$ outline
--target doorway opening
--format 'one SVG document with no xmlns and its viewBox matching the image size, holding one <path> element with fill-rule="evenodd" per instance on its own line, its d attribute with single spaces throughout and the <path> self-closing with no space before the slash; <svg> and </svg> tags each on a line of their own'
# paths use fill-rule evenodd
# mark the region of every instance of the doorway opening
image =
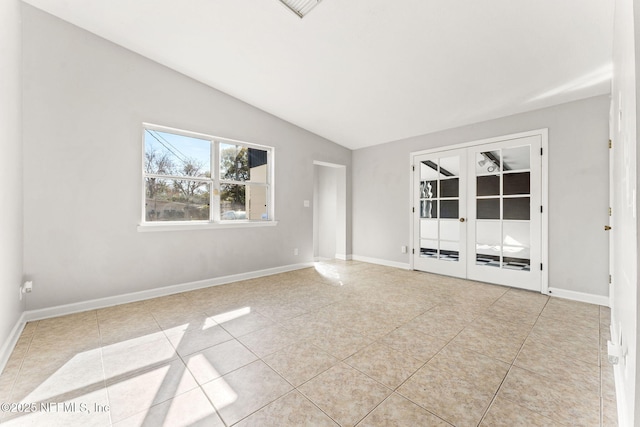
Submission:
<svg viewBox="0 0 640 427">
<path fill-rule="evenodd" d="M 318 161 L 314 161 L 314 188 L 313 211 L 313 226 L 314 260 L 319 261 L 336 259 L 347 260 L 346 219 L 346 166 Z"/>
</svg>

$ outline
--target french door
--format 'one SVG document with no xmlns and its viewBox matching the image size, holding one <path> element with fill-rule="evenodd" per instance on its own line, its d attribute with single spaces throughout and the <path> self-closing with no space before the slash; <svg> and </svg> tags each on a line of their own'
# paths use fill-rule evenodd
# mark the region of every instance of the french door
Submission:
<svg viewBox="0 0 640 427">
<path fill-rule="evenodd" d="M 540 134 L 513 137 L 456 149 L 414 154 L 412 160 L 414 173 L 413 188 L 413 269 L 533 290 L 542 291 L 541 269 L 542 265 L 542 167 L 541 156 L 542 138 Z"/>
</svg>

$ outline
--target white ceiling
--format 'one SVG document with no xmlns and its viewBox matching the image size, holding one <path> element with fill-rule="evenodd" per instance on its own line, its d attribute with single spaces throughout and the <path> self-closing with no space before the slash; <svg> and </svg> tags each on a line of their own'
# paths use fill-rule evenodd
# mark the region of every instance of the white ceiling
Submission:
<svg viewBox="0 0 640 427">
<path fill-rule="evenodd" d="M 302 20 L 275 0 L 25 0 L 28 3 L 299 126 L 352 149 L 360 148 L 606 93 L 610 91 L 613 21 L 613 1 L 597 0 L 324 0 Z"/>
</svg>

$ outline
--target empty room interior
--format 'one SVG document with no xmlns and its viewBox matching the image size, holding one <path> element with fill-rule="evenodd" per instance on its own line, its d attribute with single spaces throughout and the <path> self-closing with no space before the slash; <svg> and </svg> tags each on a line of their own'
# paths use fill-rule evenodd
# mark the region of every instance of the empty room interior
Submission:
<svg viewBox="0 0 640 427">
<path fill-rule="evenodd" d="M 0 4 L 0 280 L 0 424 L 51 426 L 640 426 L 638 331 L 637 105 L 640 58 L 640 7 L 631 0 L 506 1 L 358 0 L 195 0 L 191 1 L 3 0 Z"/>
</svg>

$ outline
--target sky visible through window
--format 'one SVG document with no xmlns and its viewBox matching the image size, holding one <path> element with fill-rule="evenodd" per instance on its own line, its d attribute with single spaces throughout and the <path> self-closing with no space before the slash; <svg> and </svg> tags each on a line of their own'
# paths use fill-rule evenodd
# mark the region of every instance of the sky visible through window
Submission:
<svg viewBox="0 0 640 427">
<path fill-rule="evenodd" d="M 208 140 L 164 132 L 152 129 L 145 129 L 144 137 L 145 147 L 145 153 L 149 153 L 157 151 L 167 154 L 173 163 L 177 166 L 184 165 L 194 160 L 203 166 L 203 170 L 210 171 L 211 147 L 211 142 Z"/>
</svg>

